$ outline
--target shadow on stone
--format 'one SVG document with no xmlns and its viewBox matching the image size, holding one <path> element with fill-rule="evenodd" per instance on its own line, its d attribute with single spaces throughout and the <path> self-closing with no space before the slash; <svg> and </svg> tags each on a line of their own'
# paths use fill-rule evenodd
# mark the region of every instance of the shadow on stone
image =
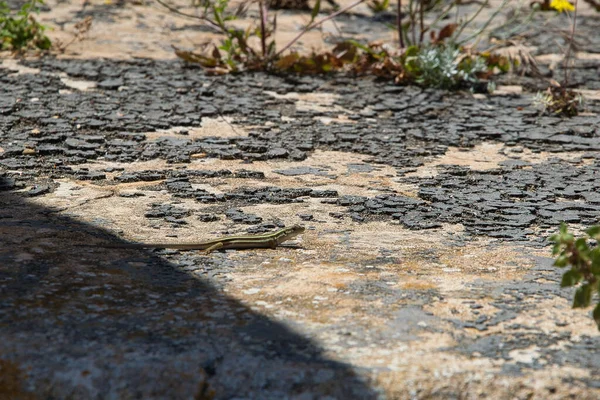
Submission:
<svg viewBox="0 0 600 400">
<path fill-rule="evenodd" d="M 42 398 L 133 398 L 208 399 L 213 390 L 217 398 L 242 398 L 281 399 L 303 394 L 303 398 L 376 398 L 375 392 L 355 374 L 349 366 L 327 359 L 316 344 L 278 323 L 255 313 L 243 304 L 219 291 L 208 282 L 185 273 L 164 259 L 146 251 L 78 247 L 74 245 L 93 242 L 99 239 L 115 241 L 119 239 L 102 230 L 36 205 L 14 193 L 0 190 L 0 370 L 13 369 L 13 387 L 24 399 L 29 394 Z M 10 182 L 0 176 L 0 188 L 10 188 Z"/>
</svg>

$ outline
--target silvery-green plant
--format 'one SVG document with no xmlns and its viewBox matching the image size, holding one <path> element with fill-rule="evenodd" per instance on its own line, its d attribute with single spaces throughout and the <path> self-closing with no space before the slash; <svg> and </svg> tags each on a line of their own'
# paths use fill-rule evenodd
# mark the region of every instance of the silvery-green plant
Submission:
<svg viewBox="0 0 600 400">
<path fill-rule="evenodd" d="M 445 46 L 438 45 L 426 47 L 421 49 L 416 57 L 416 67 L 419 73 L 416 82 L 425 86 L 436 87 L 444 89 L 450 89 L 458 86 L 463 83 L 473 83 L 477 81 L 477 74 L 486 71 L 487 67 L 484 59 L 480 57 L 476 57 L 472 58 L 464 55 L 459 48 L 451 45 Z"/>
</svg>

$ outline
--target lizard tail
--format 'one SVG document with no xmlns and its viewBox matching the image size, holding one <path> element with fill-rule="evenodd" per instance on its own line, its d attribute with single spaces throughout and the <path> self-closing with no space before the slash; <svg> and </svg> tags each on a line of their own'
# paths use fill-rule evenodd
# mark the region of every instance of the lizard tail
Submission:
<svg viewBox="0 0 600 400">
<path fill-rule="evenodd" d="M 80 247 L 98 247 L 105 248 L 126 249 L 140 249 L 163 248 L 173 248 L 174 245 L 164 244 L 159 244 L 131 243 L 106 243 L 102 244 L 77 244 L 73 246 Z"/>
</svg>

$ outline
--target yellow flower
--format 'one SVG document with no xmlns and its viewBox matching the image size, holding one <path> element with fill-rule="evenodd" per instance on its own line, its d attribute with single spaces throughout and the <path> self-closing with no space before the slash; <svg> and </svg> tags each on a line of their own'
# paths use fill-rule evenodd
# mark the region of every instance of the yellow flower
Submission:
<svg viewBox="0 0 600 400">
<path fill-rule="evenodd" d="M 550 7 L 555 10 L 559 12 L 569 11 L 573 11 L 576 9 L 575 8 L 569 1 L 565 0 L 552 0 L 550 3 Z"/>
</svg>

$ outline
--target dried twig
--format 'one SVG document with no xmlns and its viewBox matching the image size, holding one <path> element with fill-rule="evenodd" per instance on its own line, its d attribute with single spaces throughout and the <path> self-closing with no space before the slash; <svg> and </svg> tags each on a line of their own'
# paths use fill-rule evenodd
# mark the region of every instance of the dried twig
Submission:
<svg viewBox="0 0 600 400">
<path fill-rule="evenodd" d="M 170 11 L 174 13 L 188 18 L 197 19 L 207 22 L 212 27 L 220 32 L 224 32 L 221 26 L 215 22 L 203 15 L 201 16 L 185 13 L 170 5 L 161 0 L 156 0 L 159 4 L 166 8 Z"/>
<path fill-rule="evenodd" d="M 397 11 L 397 17 L 396 15 L 398 33 L 399 37 L 399 44 L 401 49 L 404 49 L 405 47 L 402 31 L 402 23 L 401 25 L 402 17 L 402 11 L 401 13 L 402 1 L 398 0 Z"/>
<path fill-rule="evenodd" d="M 575 32 L 576 28 L 577 12 L 578 7 L 577 0 L 575 0 L 573 19 L 571 35 L 568 45 L 567 51 L 565 57 L 565 63 L 564 68 L 565 72 L 564 81 L 564 87 L 568 86 L 569 75 L 570 73 L 569 62 L 571 55 L 571 51 L 572 51 Z"/>
<path fill-rule="evenodd" d="M 306 26 L 299 34 L 283 47 L 283 48 L 269 59 L 275 59 L 288 49 L 307 32 L 312 29 L 337 16 L 355 7 L 366 0 L 359 0 L 341 9 L 318 21 L 312 23 Z"/>
</svg>

